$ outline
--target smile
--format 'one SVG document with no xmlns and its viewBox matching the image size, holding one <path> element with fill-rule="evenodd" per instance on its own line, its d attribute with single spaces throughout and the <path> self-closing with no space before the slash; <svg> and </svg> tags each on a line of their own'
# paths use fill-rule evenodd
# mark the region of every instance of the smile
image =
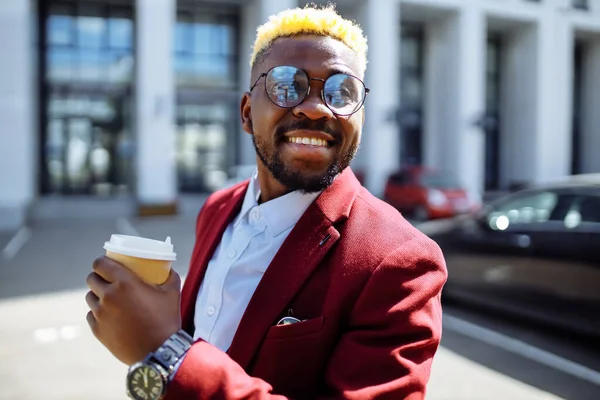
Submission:
<svg viewBox="0 0 600 400">
<path fill-rule="evenodd" d="M 288 137 L 287 140 L 289 142 L 314 147 L 328 147 L 328 144 L 329 145 L 327 141 L 322 139 L 305 137 Z"/>
</svg>

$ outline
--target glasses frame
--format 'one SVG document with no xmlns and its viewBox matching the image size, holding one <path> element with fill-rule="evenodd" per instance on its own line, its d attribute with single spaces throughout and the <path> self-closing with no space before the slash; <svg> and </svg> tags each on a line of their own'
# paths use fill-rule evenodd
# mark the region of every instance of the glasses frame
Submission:
<svg viewBox="0 0 600 400">
<path fill-rule="evenodd" d="M 294 68 L 305 73 L 309 83 L 305 94 L 298 103 L 291 106 L 282 106 L 278 104 L 269 96 L 266 85 L 266 79 L 264 79 L 264 88 L 267 98 L 275 105 L 281 108 L 288 109 L 294 108 L 303 103 L 310 94 L 311 88 L 310 81 L 318 81 L 323 83 L 323 88 L 320 89 L 320 95 L 321 99 L 328 109 L 338 116 L 349 116 L 354 114 L 360 110 L 364 106 L 367 97 L 370 92 L 370 90 L 361 79 L 354 75 L 343 72 L 336 72 L 326 79 L 310 77 L 310 76 L 304 69 L 288 65 L 278 65 L 271 68 L 266 72 L 261 73 L 254 83 L 250 88 L 251 93 L 262 77 L 266 78 L 275 68 L 284 67 Z M 350 113 L 340 113 L 334 110 L 326 101 L 324 95 L 324 88 L 328 79 L 336 75 L 341 75 L 341 74 L 349 76 L 358 80 L 362 85 L 364 89 L 364 95 L 362 100 L 355 110 Z"/>
</svg>

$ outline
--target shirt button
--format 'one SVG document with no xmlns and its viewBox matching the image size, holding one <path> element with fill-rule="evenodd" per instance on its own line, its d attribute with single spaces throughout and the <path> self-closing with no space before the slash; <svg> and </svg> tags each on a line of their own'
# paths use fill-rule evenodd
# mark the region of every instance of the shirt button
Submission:
<svg viewBox="0 0 600 400">
<path fill-rule="evenodd" d="M 261 216 L 260 215 L 260 210 L 257 208 L 253 208 L 250 214 L 251 219 L 255 221 L 257 221 L 259 220 Z"/>
<path fill-rule="evenodd" d="M 228 254 L 229 258 L 234 258 L 236 255 L 237 254 L 235 250 L 231 250 Z"/>
<path fill-rule="evenodd" d="M 209 306 L 211 307 L 208 307 L 207 312 L 208 315 L 213 315 L 215 312 L 215 308 L 213 306 Z"/>
</svg>

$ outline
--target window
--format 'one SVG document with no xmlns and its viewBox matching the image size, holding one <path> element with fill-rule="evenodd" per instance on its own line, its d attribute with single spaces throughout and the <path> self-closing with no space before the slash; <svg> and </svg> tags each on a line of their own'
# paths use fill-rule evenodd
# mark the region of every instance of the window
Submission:
<svg viewBox="0 0 600 400">
<path fill-rule="evenodd" d="M 439 189 L 457 189 L 461 188 L 461 186 L 456 178 L 452 174 L 445 172 L 444 173 L 438 172 L 425 172 L 420 175 L 419 181 L 421 186 Z"/>
<path fill-rule="evenodd" d="M 558 202 L 558 195 L 552 192 L 537 192 L 539 193 L 521 196 L 508 201 L 496 207 L 496 213 L 506 216 L 510 224 L 544 222 L 549 220 L 552 211 L 556 206 Z"/>
<path fill-rule="evenodd" d="M 581 214 L 582 222 L 587 222 L 600 223 L 600 196 L 584 196 L 578 206 L 580 214 Z"/>
<path fill-rule="evenodd" d="M 551 223 L 560 228 L 575 229 L 586 223 L 600 224 L 600 195 L 557 190 L 559 191 L 540 191 L 515 194 L 493 205 L 493 209 L 488 214 L 487 219 L 492 229 L 497 230 L 506 230 L 510 226 L 529 224 Z"/>
<path fill-rule="evenodd" d="M 573 229 L 579 227 L 583 224 L 600 224 L 600 196 L 587 195 L 583 195 L 574 203 L 572 208 L 568 212 L 565 218 L 565 226 L 570 229 Z"/>
<path fill-rule="evenodd" d="M 52 83 L 70 82 L 128 84 L 133 79 L 133 11 L 130 7 L 80 2 L 56 2 L 51 5 L 46 23 L 46 80 Z"/>
<path fill-rule="evenodd" d="M 177 5 L 177 19 L 173 40 L 174 64 L 177 98 L 176 110 L 177 120 L 177 161 L 179 190 L 183 192 L 210 192 L 220 188 L 227 178 L 227 171 L 239 161 L 239 118 L 234 117 L 239 113 L 238 45 L 240 5 L 229 2 L 212 2 L 208 5 L 197 0 L 178 0 Z"/>
<path fill-rule="evenodd" d="M 236 109 L 228 103 L 215 101 L 208 104 L 178 104 L 177 111 L 178 133 L 176 138 L 177 142 L 177 165 L 179 189 L 184 192 L 209 192 L 219 189 L 228 176 L 226 172 L 231 164 L 231 134 L 237 130 L 231 128 L 231 123 L 236 120 L 234 117 Z"/>
<path fill-rule="evenodd" d="M 392 174 L 390 177 L 390 182 L 397 185 L 406 185 L 411 184 L 413 183 L 412 176 L 407 172 L 397 172 L 399 173 Z"/>
<path fill-rule="evenodd" d="M 132 88 L 134 68 L 134 17 L 133 2 L 100 2 L 88 0 L 53 0 L 41 2 L 41 13 L 44 20 L 44 29 L 40 30 L 40 42 L 44 45 L 43 52 L 44 68 L 40 99 L 42 112 L 41 141 L 43 148 L 41 167 L 41 191 L 45 194 L 59 194 L 116 195 L 128 193 L 130 178 L 133 174 L 133 139 L 131 134 L 132 108 Z"/>
<path fill-rule="evenodd" d="M 235 10 L 207 10 L 205 5 L 199 4 L 179 7 L 177 15 L 177 21 L 174 34 L 174 60 L 177 86 L 195 87 L 193 86 L 210 87 L 237 88 L 237 66 L 238 54 L 237 50 L 238 20 Z"/>
<path fill-rule="evenodd" d="M 401 107 L 400 120 L 401 136 L 400 143 L 401 161 L 407 165 L 418 165 L 422 163 L 423 153 L 423 115 L 424 93 L 425 49 L 425 28 L 423 24 L 403 22 L 401 32 L 401 74 L 400 101 Z"/>
<path fill-rule="evenodd" d="M 492 210 L 487 216 L 487 220 L 491 229 L 504 231 L 510 227 L 528 225 L 532 226 L 544 223 L 558 223 L 562 226 L 567 223 L 569 213 L 575 203 L 577 195 L 568 192 L 544 191 L 537 191 L 535 192 L 522 192 L 509 197 L 494 204 Z"/>
<path fill-rule="evenodd" d="M 482 122 L 485 133 L 484 137 L 485 145 L 485 190 L 496 190 L 500 187 L 501 155 L 500 137 L 501 133 L 500 119 L 502 100 L 501 85 L 502 87 L 502 61 L 503 49 L 502 36 L 496 33 L 490 33 L 487 40 L 486 53 L 486 104 L 485 117 Z"/>
</svg>

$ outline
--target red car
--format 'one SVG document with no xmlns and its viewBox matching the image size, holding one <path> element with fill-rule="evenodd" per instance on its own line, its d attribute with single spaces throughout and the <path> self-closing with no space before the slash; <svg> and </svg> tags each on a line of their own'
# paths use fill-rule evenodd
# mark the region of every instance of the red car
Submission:
<svg viewBox="0 0 600 400">
<path fill-rule="evenodd" d="M 384 200 L 402 212 L 413 217 L 416 221 L 453 217 L 458 215 L 476 211 L 480 208 L 480 201 L 457 182 L 451 174 L 438 170 L 418 166 L 416 167 L 408 167 L 390 175 L 387 181 L 384 193 Z"/>
</svg>

